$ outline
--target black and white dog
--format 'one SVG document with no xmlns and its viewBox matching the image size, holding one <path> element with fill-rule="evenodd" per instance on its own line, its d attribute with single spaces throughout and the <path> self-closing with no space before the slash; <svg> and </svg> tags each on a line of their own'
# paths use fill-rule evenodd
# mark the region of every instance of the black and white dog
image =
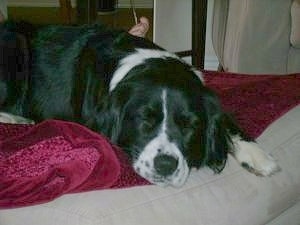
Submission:
<svg viewBox="0 0 300 225">
<path fill-rule="evenodd" d="M 33 30 L 28 24 L 6 23 L 0 27 L 0 112 L 0 119 L 16 119 L 21 123 L 23 117 L 39 121 L 50 118 L 62 119 L 81 123 L 107 136 L 126 151 L 131 158 L 135 171 L 152 183 L 165 186 L 170 185 L 178 187 L 184 184 L 192 167 L 198 168 L 206 166 L 219 173 L 224 168 L 228 153 L 232 154 L 240 164 L 256 174 L 264 176 L 270 175 L 279 169 L 271 157 L 262 151 L 256 143 L 246 137 L 230 117 L 223 111 L 215 94 L 203 84 L 201 73 L 175 55 L 164 50 L 148 40 L 134 36 L 122 31 L 110 30 L 100 25 L 80 26 L 49 26 Z M 17 114 L 22 117 L 12 117 Z"/>
</svg>

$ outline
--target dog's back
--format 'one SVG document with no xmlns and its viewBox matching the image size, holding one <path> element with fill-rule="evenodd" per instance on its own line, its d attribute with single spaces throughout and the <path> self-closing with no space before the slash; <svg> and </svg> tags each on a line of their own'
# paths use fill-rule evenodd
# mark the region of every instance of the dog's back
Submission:
<svg viewBox="0 0 300 225">
<path fill-rule="evenodd" d="M 86 96 L 83 90 L 98 88 L 100 93 L 101 88 L 99 85 L 106 88 L 114 71 L 118 65 L 119 61 L 139 47 L 143 48 L 160 49 L 151 42 L 141 38 L 129 35 L 126 31 L 116 30 L 112 30 L 102 25 L 97 24 L 78 26 L 71 26 L 53 25 L 41 27 L 35 27 L 26 23 L 6 23 L 1 25 L 0 48 L 1 57 L 0 62 L 0 103 L 1 111 L 9 112 L 18 115 L 33 119 L 37 121 L 49 118 L 55 118 L 73 120 L 77 121 L 77 118 L 83 119 L 82 110 L 83 105 L 79 105 Z M 93 62 L 95 71 L 86 71 Z M 92 78 L 85 75 L 88 73 L 93 74 Z"/>
<path fill-rule="evenodd" d="M 89 42 L 99 48 L 105 45 L 106 51 L 102 51 L 98 57 L 108 62 L 112 51 L 107 49 L 113 43 L 112 39 L 123 32 L 109 30 L 102 25 L 82 26 L 67 26 L 53 25 L 42 27 L 36 27 L 30 24 L 22 22 L 16 23 L 10 21 L 0 25 L 0 105 L 1 111 L 9 112 L 15 114 L 39 120 L 52 117 L 60 118 L 72 116 L 71 98 L 74 87 L 74 76 L 78 75 L 78 65 L 80 62 L 83 50 L 89 46 Z M 97 46 L 93 43 L 94 36 L 97 36 Z"/>
<path fill-rule="evenodd" d="M 136 172 L 150 181 L 157 184 L 179 186 L 183 185 L 192 167 L 208 166 L 218 173 L 224 168 L 228 152 L 232 153 L 241 165 L 245 165 L 251 172 L 265 176 L 277 171 L 278 167 L 271 157 L 264 153 L 255 142 L 247 138 L 231 118 L 223 111 L 216 95 L 204 85 L 195 69 L 173 54 L 163 50 L 153 43 L 142 38 L 134 37 L 123 31 L 111 31 L 99 25 L 83 26 L 47 26 L 34 32 L 18 32 L 24 28 L 3 25 L 0 40 L 1 56 L 0 73 L 0 119 L 11 120 L 10 115 L 1 113 L 2 111 L 27 117 L 37 121 L 52 118 L 79 122 L 106 135 L 116 144 L 122 147 L 131 156 Z"/>
</svg>

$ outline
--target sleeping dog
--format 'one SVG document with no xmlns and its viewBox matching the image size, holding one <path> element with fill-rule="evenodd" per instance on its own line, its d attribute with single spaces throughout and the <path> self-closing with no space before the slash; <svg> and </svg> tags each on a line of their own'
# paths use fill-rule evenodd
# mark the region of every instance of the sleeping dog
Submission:
<svg viewBox="0 0 300 225">
<path fill-rule="evenodd" d="M 1 54 L 0 75 L 0 119 L 9 120 L 16 118 L 18 123 L 29 122 L 28 118 L 38 121 L 51 118 L 78 122 L 110 138 L 112 142 L 120 146 L 128 153 L 136 172 L 154 184 L 165 186 L 170 185 L 178 187 L 185 183 L 191 168 L 207 166 L 217 173 L 224 168 L 228 153 L 232 154 L 240 164 L 257 175 L 268 176 L 278 170 L 278 166 L 271 157 L 262 151 L 254 141 L 246 137 L 230 116 L 222 111 L 217 95 L 204 85 L 201 73 L 175 55 L 166 51 L 148 40 L 133 36 L 123 31 L 111 30 L 100 25 L 70 26 L 47 26 L 39 29 L 24 23 L 4 23 L 0 29 L 0 48 Z"/>
</svg>

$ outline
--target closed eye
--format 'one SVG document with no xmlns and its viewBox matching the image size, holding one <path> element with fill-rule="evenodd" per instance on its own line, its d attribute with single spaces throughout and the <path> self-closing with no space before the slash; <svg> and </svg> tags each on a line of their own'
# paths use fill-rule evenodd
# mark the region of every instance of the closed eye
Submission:
<svg viewBox="0 0 300 225">
<path fill-rule="evenodd" d="M 153 118 L 151 119 L 145 119 L 140 122 L 139 127 L 144 131 L 149 131 L 153 128 L 155 127 L 156 122 Z"/>
<path fill-rule="evenodd" d="M 199 118 L 195 115 L 190 115 L 187 114 L 183 115 L 179 115 L 175 117 L 175 123 L 182 129 L 196 129 L 199 125 Z"/>
<path fill-rule="evenodd" d="M 154 128 L 158 125 L 159 125 L 162 120 L 163 119 L 161 114 L 156 110 L 154 110 L 151 108 L 146 108 L 139 111 L 137 116 L 138 120 L 138 126 L 144 131 L 148 131 Z"/>
</svg>

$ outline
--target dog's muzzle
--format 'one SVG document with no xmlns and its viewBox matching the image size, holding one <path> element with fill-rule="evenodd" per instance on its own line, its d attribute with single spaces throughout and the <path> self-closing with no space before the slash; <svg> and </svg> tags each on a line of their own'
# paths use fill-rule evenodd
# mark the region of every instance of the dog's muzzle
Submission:
<svg viewBox="0 0 300 225">
<path fill-rule="evenodd" d="M 163 177 L 167 177 L 171 175 L 175 172 L 178 167 L 178 159 L 170 155 L 164 154 L 158 154 L 154 159 L 154 168 L 159 175 Z"/>
<path fill-rule="evenodd" d="M 142 152 L 138 158 L 133 165 L 136 172 L 143 177 L 151 182 L 160 186 L 166 186 L 170 185 L 176 187 L 182 186 L 185 182 L 188 176 L 189 172 L 189 168 L 187 162 L 183 156 L 177 148 L 172 149 L 176 151 L 164 151 L 163 149 L 160 151 L 156 151 L 159 149 L 154 150 L 150 148 L 146 148 L 146 150 Z"/>
</svg>

